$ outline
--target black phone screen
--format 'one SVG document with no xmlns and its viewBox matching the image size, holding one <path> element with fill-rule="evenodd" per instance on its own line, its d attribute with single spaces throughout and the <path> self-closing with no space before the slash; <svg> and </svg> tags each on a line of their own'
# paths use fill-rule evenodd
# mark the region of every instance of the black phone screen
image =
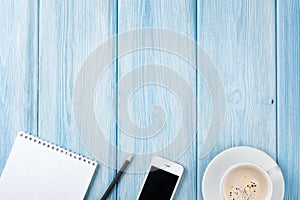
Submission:
<svg viewBox="0 0 300 200">
<path fill-rule="evenodd" d="M 139 200 L 170 200 L 171 197 L 174 189 L 178 180 L 179 176 L 170 173 L 166 171 L 160 169 L 153 166 L 152 165 L 149 173 L 147 177 L 143 188 L 139 197 Z"/>
</svg>

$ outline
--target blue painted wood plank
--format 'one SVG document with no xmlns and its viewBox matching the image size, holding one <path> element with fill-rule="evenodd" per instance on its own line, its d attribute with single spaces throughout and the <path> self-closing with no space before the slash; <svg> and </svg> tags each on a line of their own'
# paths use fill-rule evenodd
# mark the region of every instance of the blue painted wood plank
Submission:
<svg viewBox="0 0 300 200">
<path fill-rule="evenodd" d="M 40 45 L 39 47 L 40 51 L 39 64 L 40 62 L 39 79 L 39 135 L 43 138 L 62 146 L 68 149 L 86 156 L 91 157 L 88 150 L 82 142 L 77 131 L 72 111 L 73 91 L 77 76 L 83 63 L 94 49 L 104 41 L 113 36 L 116 32 L 116 1 L 107 0 L 103 1 L 50 1 L 40 1 Z M 115 170 L 108 167 L 100 163 L 86 199 L 100 199 L 106 188 L 115 175 Z M 107 89 L 105 91 L 95 91 L 95 99 L 112 102 L 113 89 L 111 85 L 116 81 L 116 74 L 115 67 L 108 70 L 108 75 L 106 81 L 101 84 Z M 112 141 L 115 141 L 115 123 L 112 115 L 103 121 L 104 125 L 108 130 L 108 135 Z M 94 110 L 97 115 L 104 113 L 111 113 L 111 108 L 102 107 L 102 110 Z M 109 150 L 100 153 L 106 154 L 109 159 L 111 152 Z M 112 193 L 111 199 L 115 199 L 115 193 Z M 100 146 L 102 141 L 96 141 Z"/>
<path fill-rule="evenodd" d="M 300 119 L 300 105 L 299 107 L 300 99 L 300 0 L 291 0 L 285 1 L 281 0 L 277 0 L 277 81 L 277 93 L 278 101 L 277 99 L 278 118 L 277 122 L 278 128 L 278 161 L 283 170 L 285 181 L 286 190 L 284 199 L 299 199 L 300 193 L 300 179 L 299 175 L 300 167 L 300 133 L 299 135 L 300 127 L 299 123 Z"/>
<path fill-rule="evenodd" d="M 179 86 L 182 80 L 172 79 L 170 74 L 165 74 L 162 65 L 166 66 L 170 69 L 175 71 L 179 76 L 184 78 L 187 83 L 195 93 L 196 89 L 196 73 L 192 66 L 190 66 L 180 57 L 172 54 L 152 49 L 148 50 L 143 49 L 123 56 L 119 54 L 118 65 L 119 96 L 118 107 L 118 122 L 123 121 L 125 116 L 124 109 L 129 112 L 130 119 L 126 120 L 133 126 L 126 130 L 119 123 L 118 136 L 118 147 L 125 151 L 143 155 L 139 161 L 136 157 L 132 162 L 129 169 L 132 172 L 140 171 L 150 165 L 151 153 L 166 147 L 169 143 L 173 141 L 183 120 L 188 120 L 193 121 L 192 116 L 182 116 L 181 114 L 185 111 L 192 114 L 191 107 L 181 112 L 180 108 L 180 104 L 183 99 L 178 98 L 177 94 L 172 94 L 172 87 L 161 87 L 160 83 L 164 80 L 170 77 L 169 81 L 165 81 L 171 85 L 175 82 Z M 162 28 L 178 32 L 195 40 L 196 8 L 196 2 L 193 0 L 177 1 L 118 1 L 118 30 L 119 34 L 128 31 L 149 27 Z M 194 142 L 177 162 L 183 165 L 185 169 L 184 176 L 179 188 L 174 199 L 196 199 L 196 143 Z M 117 199 L 134 199 L 136 198 L 144 180 L 145 173 L 126 173 L 118 186 Z M 142 139 L 137 135 L 148 136 L 154 133 L 150 130 L 137 132 L 134 126 L 143 128 L 151 126 L 151 122 L 156 119 L 161 120 L 162 115 L 156 116 L 151 116 L 152 112 L 155 105 L 160 105 L 164 111 L 166 116 L 166 120 L 163 128 L 154 136 L 148 138 Z M 125 45 L 132 45 L 137 39 L 143 43 L 154 44 L 160 43 L 165 39 L 153 33 L 150 37 L 134 35 L 126 44 L 120 42 L 120 37 L 118 45 L 119 52 Z M 182 147 L 174 146 L 165 157 L 167 158 L 174 157 L 177 149 Z M 127 89 L 131 94 L 129 99 L 121 99 L 122 89 Z M 137 69 L 140 75 L 132 77 L 128 82 L 121 82 Z M 155 70 L 150 73 L 145 65 L 157 64 Z M 186 127 L 184 131 L 188 134 L 194 131 L 195 127 Z M 190 54 L 195 55 L 196 50 L 193 45 L 188 48 Z M 154 81 L 149 85 L 144 85 L 149 77 L 154 77 Z M 119 167 L 125 158 L 119 156 L 118 161 Z M 173 44 L 180 48 L 185 44 L 181 44 L 174 41 Z M 134 91 L 136 83 L 141 87 Z M 190 103 L 195 102 L 196 97 L 194 96 Z"/>
<path fill-rule="evenodd" d="M 25 1 L 1 1 L 0 12 L 0 84 L 0 143 L 0 174 L 2 172 L 14 141 L 18 130 L 25 130 L 33 134 L 37 134 L 37 95 L 38 47 L 37 49 L 38 41 L 37 33 L 38 25 L 38 16 L 37 14 L 38 8 L 36 0 L 31 2 Z"/>
<path fill-rule="evenodd" d="M 198 41 L 216 64 L 225 86 L 226 98 L 226 119 L 223 131 L 215 148 L 205 159 L 192 159 L 196 156 L 195 143 L 178 162 L 182 163 L 188 171 L 178 192 L 178 198 L 195 198 L 196 190 L 189 185 L 197 185 L 197 196 L 201 200 L 201 179 L 208 162 L 219 152 L 232 146 L 241 145 L 255 146 L 266 151 L 275 158 L 276 154 L 275 121 L 275 110 L 272 99 L 277 103 L 278 113 L 278 161 L 283 170 L 286 183 L 286 199 L 296 199 L 299 195 L 299 178 L 294 172 L 299 170 L 299 134 L 297 134 L 299 117 L 299 55 L 299 0 L 282 1 L 277 2 L 277 28 L 278 60 L 277 75 L 278 81 L 277 100 L 275 95 L 275 6 L 273 1 L 235 2 L 229 5 L 219 1 L 197 1 Z M 115 33 L 114 23 L 115 10 L 119 8 L 119 32 L 142 27 L 161 27 L 175 30 L 194 38 L 195 31 L 193 27 L 195 11 L 193 7 L 195 3 L 190 1 L 175 3 L 172 7 L 170 2 L 119 2 L 119 7 L 109 2 L 75 2 L 60 2 L 42 1 L 40 13 L 41 17 L 40 38 L 40 59 L 39 130 L 40 136 L 74 151 L 89 155 L 77 135 L 73 122 L 69 117 L 71 113 L 72 88 L 81 64 L 89 53 L 101 42 Z M 1 93 L 0 142 L 0 171 L 2 171 L 17 130 L 23 129 L 37 135 L 37 76 L 38 26 L 38 3 L 3 1 L 0 8 L 1 17 L 0 22 L 0 70 Z M 187 66 L 184 62 L 172 56 L 150 51 L 144 54 L 138 53 L 120 59 L 119 78 L 138 65 L 149 63 L 162 63 L 171 66 L 185 75 L 193 86 L 195 73 L 176 65 Z M 149 112 L 144 113 L 146 107 L 151 106 L 155 101 L 146 102 L 143 97 L 155 96 L 156 101 L 166 105 L 167 114 L 170 114 L 176 103 L 171 95 L 167 95 L 164 90 L 156 87 L 143 88 L 140 97 L 137 93 L 130 107 L 134 120 L 142 126 L 149 122 Z M 202 77 L 198 77 L 198 103 L 199 107 L 198 144 L 199 152 L 211 117 L 210 97 Z M 143 179 L 143 175 L 132 174 L 123 179 L 118 188 L 118 199 L 135 197 Z M 89 194 L 88 199 L 99 198 L 116 171 L 101 166 Z M 130 149 L 133 143 L 120 134 L 120 147 Z M 146 148 L 142 151 L 156 150 L 155 144 L 141 144 Z M 197 181 L 192 167 L 198 160 Z M 114 123 L 109 120 L 106 125 L 114 132 Z M 124 190 L 126 184 L 135 184 L 131 189 Z M 179 121 L 178 116 L 171 116 L 174 123 Z M 139 151 L 137 141 L 133 149 Z M 167 141 L 171 140 L 173 136 L 168 134 Z M 98 93 L 99 100 L 109 96 L 103 97 Z M 172 101 L 168 106 L 167 101 Z M 140 111 L 135 110 L 140 106 Z"/>
<path fill-rule="evenodd" d="M 216 65 L 224 85 L 226 100 L 225 102 L 226 110 L 225 120 L 221 134 L 215 146 L 210 153 L 206 157 L 198 159 L 198 179 L 197 183 L 198 189 L 198 199 L 202 199 L 201 183 L 204 172 L 209 162 L 219 153 L 224 150 L 233 146 L 245 145 L 255 147 L 265 151 L 275 159 L 276 157 L 276 106 L 272 102 L 276 95 L 275 68 L 275 2 L 270 0 L 264 1 L 234 1 L 229 4 L 227 1 L 214 1 L 198 0 L 197 17 L 197 34 L 198 42 L 207 53 Z M 198 77 L 198 103 L 199 107 L 198 140 L 198 152 L 200 152 L 203 145 L 202 143 L 206 135 L 210 124 L 207 120 L 208 115 L 211 119 L 211 106 L 206 106 L 205 102 L 210 101 L 210 96 L 207 92 L 207 87 L 203 82 L 202 77 Z"/>
</svg>

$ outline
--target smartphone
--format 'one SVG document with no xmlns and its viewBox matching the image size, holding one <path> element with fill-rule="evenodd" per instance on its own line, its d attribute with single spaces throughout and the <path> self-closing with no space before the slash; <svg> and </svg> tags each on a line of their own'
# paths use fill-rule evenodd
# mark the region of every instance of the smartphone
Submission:
<svg viewBox="0 0 300 200">
<path fill-rule="evenodd" d="M 139 193 L 137 200 L 172 200 L 181 178 L 183 173 L 184 169 L 181 165 L 157 156 L 155 156 L 152 160 L 147 174 L 142 187 Z"/>
</svg>

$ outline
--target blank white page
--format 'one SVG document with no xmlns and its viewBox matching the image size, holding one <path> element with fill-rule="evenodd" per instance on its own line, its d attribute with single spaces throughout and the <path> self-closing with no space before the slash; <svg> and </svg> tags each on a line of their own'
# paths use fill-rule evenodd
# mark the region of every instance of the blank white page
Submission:
<svg viewBox="0 0 300 200">
<path fill-rule="evenodd" d="M 97 164 L 93 161 L 68 151 L 23 132 L 19 132 L 16 139 L 0 179 L 0 199 L 19 200 L 19 199 L 26 200 L 51 200 L 81 200 L 83 199 L 94 174 Z"/>
</svg>

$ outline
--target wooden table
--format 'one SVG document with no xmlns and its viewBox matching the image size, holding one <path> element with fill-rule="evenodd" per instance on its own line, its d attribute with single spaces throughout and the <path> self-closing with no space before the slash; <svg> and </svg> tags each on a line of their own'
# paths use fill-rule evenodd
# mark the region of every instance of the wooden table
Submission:
<svg viewBox="0 0 300 200">
<path fill-rule="evenodd" d="M 178 161 L 187 169 L 175 199 L 202 199 L 201 183 L 204 171 L 211 160 L 220 152 L 234 146 L 246 145 L 258 148 L 268 153 L 279 163 L 284 175 L 286 188 L 285 199 L 299 199 L 300 193 L 300 134 L 300 105 L 300 0 L 253 0 L 249 1 L 189 0 L 176 1 L 168 0 L 135 1 L 131 0 L 71 1 L 32 0 L 10 1 L 2 0 L 0 10 L 0 139 L 0 173 L 3 170 L 17 132 L 21 129 L 76 152 L 92 157 L 79 138 L 73 118 L 72 101 L 74 84 L 82 64 L 90 53 L 104 41 L 120 33 L 139 28 L 152 27 L 168 29 L 178 32 L 198 42 L 215 64 L 224 84 L 226 112 L 222 131 L 215 146 L 206 158 L 199 158 L 199 153 L 205 133 L 209 126 L 211 115 L 210 97 L 204 80 L 183 61 L 174 55 L 166 55 L 154 50 L 139 51 L 119 58 L 108 71 L 108 77 L 100 84 L 106 90 L 95 90 L 95 98 L 101 102 L 113 102 L 113 87 L 120 78 L 138 66 L 151 63 L 167 65 L 182 75 L 197 93 L 196 100 L 198 107 L 197 138 Z M 143 87 L 135 93 L 128 105 L 128 109 L 134 122 L 142 127 L 150 123 L 150 108 L 156 103 L 164 104 L 166 114 L 169 118 L 168 131 L 164 131 L 166 142 L 173 140 L 171 135 L 182 118 L 176 107 L 178 103 L 169 92 L 155 85 Z M 111 195 L 111 199 L 135 199 L 145 174 L 126 174 Z M 99 199 L 110 182 L 116 174 L 116 170 L 100 165 L 87 195 L 87 199 Z M 129 140 L 116 125 L 113 119 L 110 117 L 101 122 L 108 130 L 109 139 L 119 148 L 133 148 L 135 152 L 140 152 L 136 141 Z M 143 150 L 148 152 L 157 150 L 155 144 L 145 143 Z M 99 105 L 94 113 L 110 113 L 110 108 Z M 118 47 L 111 52 L 116 58 L 118 55 Z"/>
</svg>

